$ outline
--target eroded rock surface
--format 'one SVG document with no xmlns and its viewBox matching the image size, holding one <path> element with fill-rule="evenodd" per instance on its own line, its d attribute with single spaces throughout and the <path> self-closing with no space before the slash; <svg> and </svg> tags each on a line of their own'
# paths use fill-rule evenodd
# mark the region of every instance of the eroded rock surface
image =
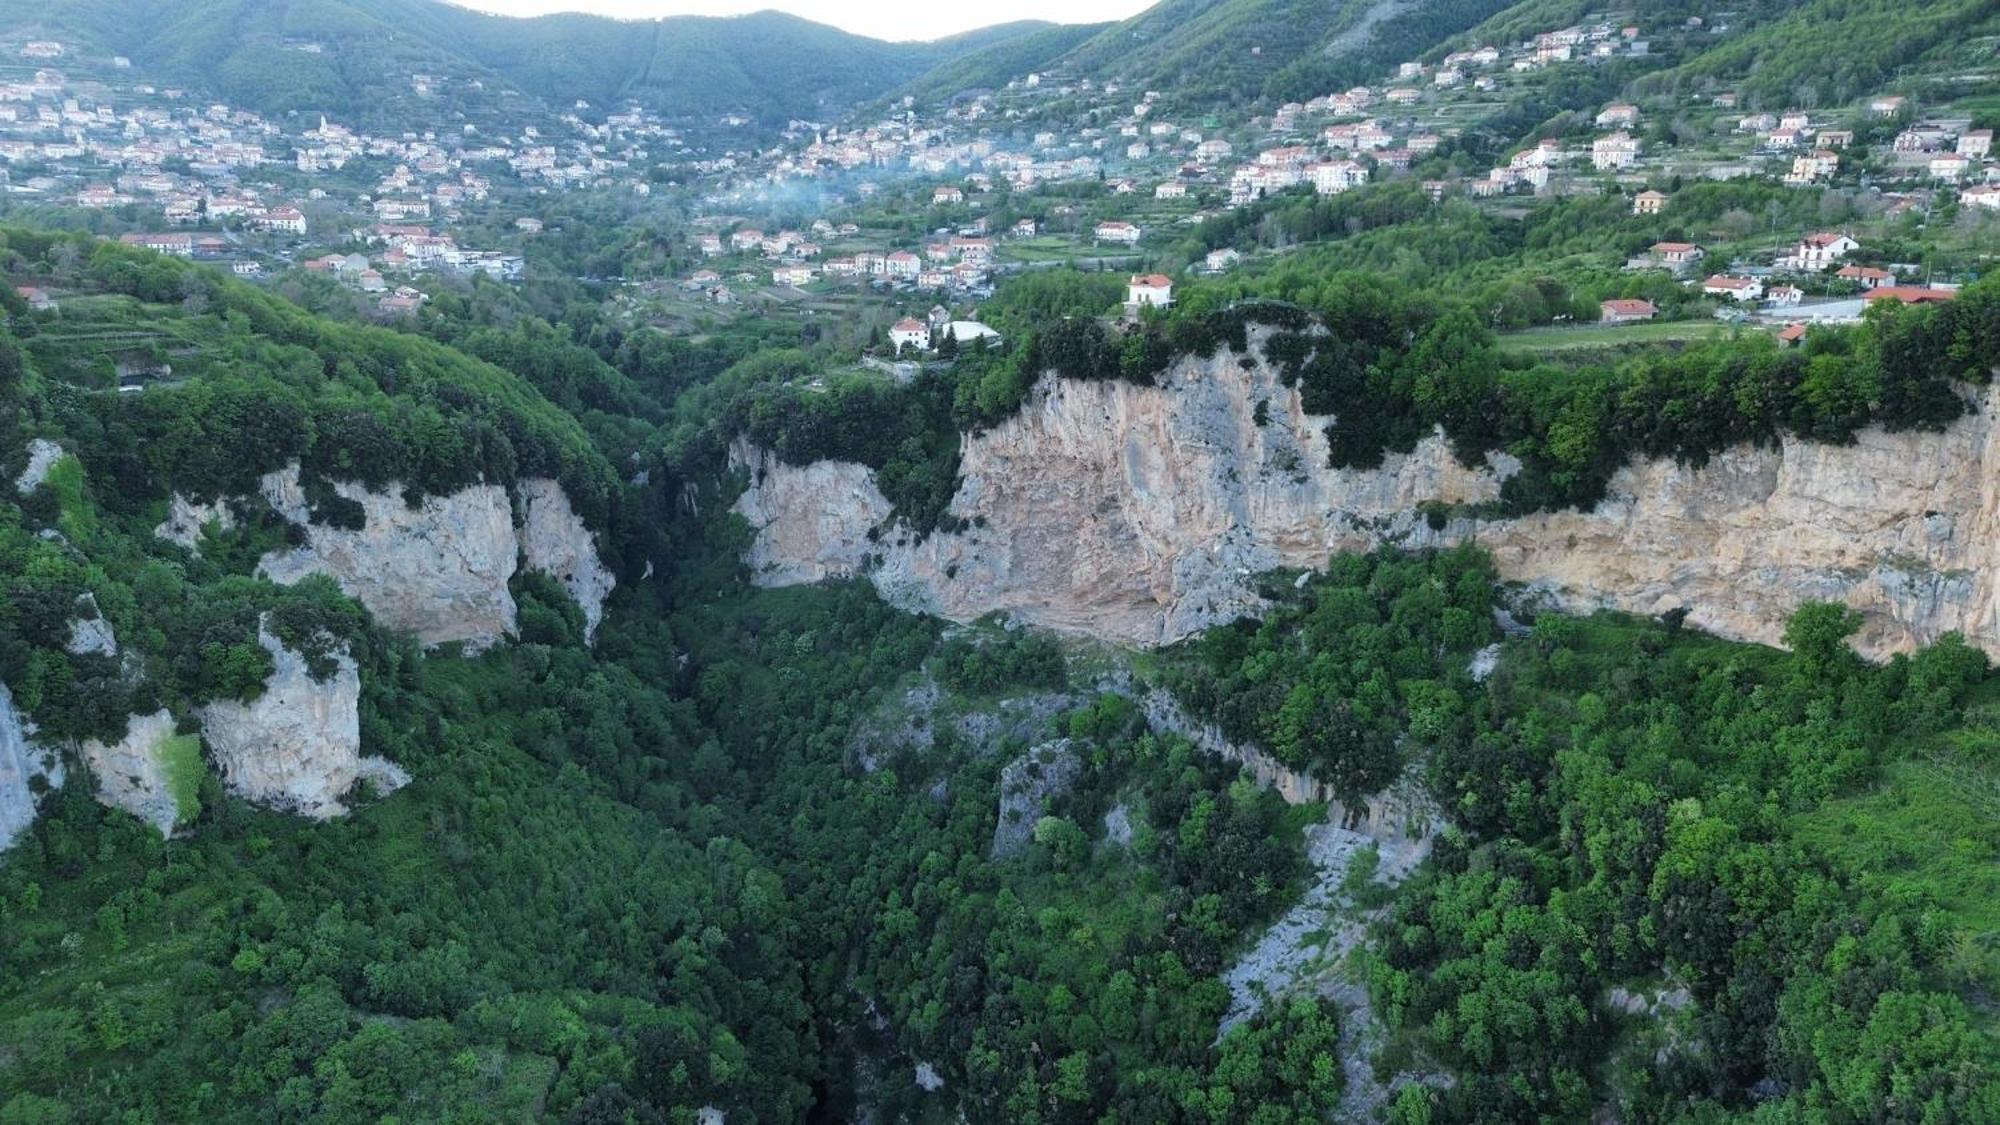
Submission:
<svg viewBox="0 0 2000 1125">
<path fill-rule="evenodd" d="M 39 489 L 47 480 L 54 467 L 64 455 L 63 447 L 50 439 L 37 438 L 29 442 L 27 448 L 29 458 L 25 467 L 15 480 L 15 487 L 19 494 L 25 496 Z"/>
<path fill-rule="evenodd" d="M 226 784 L 239 795 L 266 805 L 319 820 L 346 812 L 342 799 L 364 772 L 359 733 L 359 678 L 354 661 L 342 652 L 333 675 L 323 682 L 314 679 L 304 657 L 264 630 L 259 641 L 272 657 L 275 667 L 262 695 L 248 703 L 226 701 L 208 704 L 201 712 L 203 734 Z"/>
<path fill-rule="evenodd" d="M 595 539 L 575 512 L 565 491 L 554 479 L 538 478 L 521 482 L 520 489 L 524 515 L 519 537 L 526 570 L 543 572 L 559 580 L 577 602 L 584 613 L 586 642 L 592 642 L 602 616 L 602 606 L 616 582 L 597 554 Z"/>
<path fill-rule="evenodd" d="M 31 738 L 32 732 L 13 704 L 12 696 L 5 684 L 0 684 L 0 850 L 10 847 L 32 824 L 37 814 L 38 797 L 36 783 L 38 778 L 50 788 L 60 787 L 63 779 L 60 759 L 52 749 L 36 745 Z"/>
<path fill-rule="evenodd" d="M 106 805 L 128 811 L 166 835 L 171 834 L 182 815 L 173 793 L 164 751 L 176 730 L 172 715 L 164 709 L 150 715 L 129 717 L 124 738 L 109 744 L 93 740 L 82 742 L 77 751 L 96 779 L 98 799 Z"/>
<path fill-rule="evenodd" d="M 235 515 L 225 501 L 196 502 L 177 492 L 171 496 L 167 518 L 152 533 L 158 538 L 181 546 L 191 551 L 198 551 L 206 529 L 211 525 L 226 532 L 235 526 Z"/>
<path fill-rule="evenodd" d="M 517 530 L 507 490 L 495 485 L 477 485 L 449 495 L 427 495 L 414 507 L 405 502 L 399 487 L 376 492 L 350 481 L 333 485 L 339 496 L 360 505 L 364 523 L 357 529 L 313 523 L 297 465 L 263 478 L 263 497 L 282 516 L 305 529 L 306 545 L 265 555 L 259 570 L 274 581 L 289 584 L 314 574 L 327 574 L 389 628 L 412 633 L 426 645 L 463 642 L 474 648 L 488 646 L 515 631 L 516 606 L 508 584 L 525 557 L 527 569 L 546 571 L 561 581 L 582 607 L 589 632 L 593 635 L 614 580 L 597 556 L 595 541 L 556 482 L 539 478 L 521 483 L 525 523 Z"/>
<path fill-rule="evenodd" d="M 963 441 L 963 479 L 949 509 L 969 530 L 920 538 L 885 526 L 889 508 L 867 467 L 839 462 L 792 467 L 740 444 L 733 455 L 752 480 L 736 508 L 758 532 L 747 559 L 757 580 L 771 586 L 865 573 L 892 603 L 959 621 L 1002 610 L 1033 624 L 1134 645 L 1167 643 L 1259 607 L 1250 577 L 1275 566 L 1322 567 L 1330 553 L 1475 541 L 1490 549 L 1502 577 L 1541 590 L 1561 609 L 1615 608 L 1645 614 L 1685 607 L 1691 625 L 1732 638 L 1775 643 L 1792 611 L 1805 600 L 1840 600 L 1864 615 L 1856 646 L 1871 657 L 1911 649 L 1954 629 L 1990 652 L 2000 652 L 2000 446 L 1992 426 L 2000 388 L 1987 392 L 1978 412 L 1937 433 L 1865 431 L 1846 447 L 1787 439 L 1771 447 L 1731 447 L 1698 468 L 1661 460 L 1634 464 L 1616 474 L 1595 511 L 1546 513 L 1510 520 L 1453 519 L 1433 528 L 1422 508 L 1490 501 L 1516 465 L 1500 454 L 1473 470 L 1459 465 L 1436 435 L 1371 471 L 1328 469 L 1324 417 L 1309 415 L 1261 357 L 1245 365 L 1225 348 L 1213 360 L 1181 359 L 1154 386 L 1043 377 L 1013 420 Z M 1252 331 L 1253 357 L 1265 332 Z"/>
<path fill-rule="evenodd" d="M 1068 791 L 1082 771 L 1082 759 L 1066 737 L 1037 746 L 1003 768 L 1000 780 L 999 813 L 990 853 L 995 859 L 1016 855 L 1027 848 L 1047 801 Z"/>
</svg>

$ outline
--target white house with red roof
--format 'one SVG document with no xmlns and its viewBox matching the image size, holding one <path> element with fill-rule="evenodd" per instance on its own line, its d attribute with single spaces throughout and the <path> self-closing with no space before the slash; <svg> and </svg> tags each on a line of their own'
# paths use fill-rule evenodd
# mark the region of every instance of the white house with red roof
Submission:
<svg viewBox="0 0 2000 1125">
<path fill-rule="evenodd" d="M 1852 264 L 1841 267 L 1836 274 L 1838 280 L 1858 282 L 1864 289 L 1871 290 L 1895 284 L 1896 278 L 1893 272 L 1879 267 Z"/>
<path fill-rule="evenodd" d="M 1170 278 L 1161 274 L 1135 275 L 1129 278 L 1126 305 L 1131 309 L 1147 308 L 1166 308 L 1173 304 L 1173 284 Z"/>
<path fill-rule="evenodd" d="M 1137 225 L 1123 221 L 1107 220 L 1097 224 L 1094 233 L 1095 240 L 1099 242 L 1110 242 L 1128 245 L 1136 245 L 1141 239 L 1143 232 Z"/>
<path fill-rule="evenodd" d="M 914 318 L 906 317 L 892 325 L 889 334 L 889 340 L 893 349 L 899 353 L 906 349 L 921 350 L 928 346 L 930 339 L 930 330 L 928 325 Z"/>
<path fill-rule="evenodd" d="M 1739 301 L 1751 301 L 1760 299 L 1764 293 L 1764 287 L 1761 281 L 1755 278 L 1724 275 L 1713 275 L 1703 282 L 1702 291 L 1707 295 L 1723 297 Z"/>
<path fill-rule="evenodd" d="M 1804 237 L 1787 258 L 1781 259 L 1779 264 L 1785 268 L 1818 272 L 1833 267 L 1849 253 L 1859 248 L 1859 243 L 1847 234 L 1833 232 L 1817 232 Z"/>
</svg>

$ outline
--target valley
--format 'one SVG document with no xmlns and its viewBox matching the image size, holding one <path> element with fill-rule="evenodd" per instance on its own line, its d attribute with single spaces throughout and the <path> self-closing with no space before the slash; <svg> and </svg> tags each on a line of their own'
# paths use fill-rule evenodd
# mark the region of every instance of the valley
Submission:
<svg viewBox="0 0 2000 1125">
<path fill-rule="evenodd" d="M 1313 1122 L 1981 1122 L 2000 1119 L 2000 441 L 2000 162 L 2000 9 L 1985 3 L 1174 0 L 1109 25 L 1007 22 L 931 43 L 883 43 L 786 15 L 500 18 L 429 0 L 0 4 L 0 1125 L 96 1122 Z"/>
</svg>

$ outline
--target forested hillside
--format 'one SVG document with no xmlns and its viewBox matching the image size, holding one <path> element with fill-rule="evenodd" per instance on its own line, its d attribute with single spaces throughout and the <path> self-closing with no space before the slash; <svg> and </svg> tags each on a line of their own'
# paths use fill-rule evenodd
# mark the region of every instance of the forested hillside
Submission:
<svg viewBox="0 0 2000 1125">
<path fill-rule="evenodd" d="M 215 700 L 255 699 L 269 667 L 253 640 L 260 624 L 359 671 L 360 745 L 411 775 L 394 793 L 358 786 L 349 816 L 309 821 L 247 801 L 209 755 L 180 756 L 172 835 L 94 799 L 102 780 L 78 764 L 2 860 L 1 1111 L 14 1121 L 208 1118 L 690 1120 L 706 1105 L 743 1120 L 957 1111 L 974 1120 L 1318 1121 L 1379 1097 L 1398 1122 L 1565 1118 L 1601 1105 L 1720 1118 L 1755 1106 L 1850 1120 L 1909 1103 L 1932 1121 L 1981 1121 L 1998 1110 L 1989 1012 L 1994 839 L 1966 773 L 1989 769 L 1994 720 L 1985 658 L 1952 638 L 1913 659 L 1864 666 L 1842 647 L 1853 618 L 1818 606 L 1794 622 L 1791 655 L 1690 636 L 1666 622 L 1540 616 L 1527 637 L 1503 637 L 1490 566 L 1475 552 L 1337 559 L 1323 578 L 1271 581 L 1272 613 L 1144 661 L 1001 628 L 952 629 L 886 608 L 862 583 L 765 592 L 746 585 L 718 440 L 745 417 L 792 425 L 796 411 L 758 406 L 799 368 L 747 339 L 673 340 L 592 320 L 542 323 L 493 286 L 436 303 L 419 336 L 331 324 L 195 267 L 109 246 L 13 230 L 7 269 L 62 287 L 61 310 L 10 310 L 6 449 L 55 440 L 64 455 L 0 527 L 0 680 L 45 741 L 115 736 L 119 716 L 159 706 L 189 729 Z M 231 497 L 291 457 L 316 481 L 401 481 L 412 499 L 548 473 L 570 490 L 621 579 L 593 649 L 569 593 L 537 573 L 514 577 L 515 636 L 479 654 L 420 648 L 327 580 L 281 587 L 255 576 L 259 555 L 300 532 L 245 508 L 190 549 L 155 533 L 172 493 Z M 1404 775 L 1438 795 L 1435 856 L 1404 889 L 1353 887 L 1379 920 L 1374 953 L 1322 970 L 1363 974 L 1375 1017 L 1298 992 L 1217 1027 L 1240 1000 L 1222 977 L 1313 879 L 1301 857 L 1320 805 L 1290 806 L 1146 716 L 1135 671 L 1239 739 L 1355 801 Z M 1047 330 L 1030 350 L 1073 376 L 1144 378 L 1155 349 Z M 1201 347 L 1260 317 L 1304 325 L 1299 306 L 1201 303 L 1157 328 L 1160 347 Z M 1402 319 L 1432 315 L 1350 277 L 1287 295 L 1332 314 Z M 173 362 L 173 376 L 121 395 L 99 341 L 115 323 Z M 125 648 L 120 656 L 73 651 L 73 608 L 86 592 Z M 1310 393 L 1348 394 L 1332 360 L 1285 345 Z M 1041 321 L 1089 292 L 1021 287 L 1011 315 Z M 1342 1061 L 1374 1017 L 1389 1035 L 1379 1077 Z M 621 485 L 608 467 L 638 453 L 652 479 Z M 319 490 L 312 521 L 340 521 L 344 493 Z M 1010 409 L 980 378 L 966 403 Z M 1051 778 L 1022 815 L 1023 776 Z"/>
<path fill-rule="evenodd" d="M 52 5 L 10 0 L 0 4 L 0 23 L 26 34 L 72 37 L 131 60 L 163 82 L 196 88 L 264 113 L 324 112 L 363 123 L 428 119 L 439 106 L 410 96 L 407 75 L 414 72 L 496 83 L 563 111 L 579 100 L 613 109 L 631 101 L 679 120 L 711 125 L 722 114 L 742 114 L 765 126 L 782 126 L 789 118 L 828 121 L 962 54 L 1002 48 L 1011 40 L 1041 33 L 1041 24 L 1009 24 L 928 44 L 885 43 L 771 11 L 737 18 L 679 17 L 632 22 L 578 14 L 519 19 L 493 16 L 436 0 L 209 0 L 165 5 L 137 0 L 60 0 Z"/>
<path fill-rule="evenodd" d="M 437 0 L 0 0 L 0 872 L 0 1125 L 403 1122 L 1420 1125 L 1529 1122 L 1982 1125 L 2000 1119 L 2000 279 L 2000 4 L 1995 1 L 1170 0 L 1116 25 L 1003 24 L 931 44 L 881 43 L 787 16 L 503 19 Z"/>
</svg>

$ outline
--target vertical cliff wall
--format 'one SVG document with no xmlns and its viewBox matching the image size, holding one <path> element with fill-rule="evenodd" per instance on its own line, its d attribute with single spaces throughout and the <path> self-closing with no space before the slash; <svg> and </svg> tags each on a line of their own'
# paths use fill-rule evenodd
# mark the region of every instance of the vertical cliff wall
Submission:
<svg viewBox="0 0 2000 1125">
<path fill-rule="evenodd" d="M 793 467 L 742 444 L 732 454 L 752 483 L 736 507 L 757 532 L 747 560 L 756 581 L 776 585 L 865 573 L 894 604 L 962 621 L 998 610 L 1046 627 L 1140 645 L 1166 643 L 1256 608 L 1251 576 L 1276 566 L 1321 567 L 1329 554 L 1392 544 L 1423 548 L 1471 539 L 1490 549 L 1503 578 L 1537 588 L 1568 609 L 1607 607 L 1649 614 L 1684 606 L 1696 626 L 1739 639 L 1773 642 L 1803 600 L 1841 600 L 1864 614 L 1860 648 L 1874 656 L 1912 647 L 1953 629 L 2000 653 L 1997 610 L 1995 398 L 1942 433 L 1863 433 L 1848 447 L 1787 440 L 1772 448 L 1733 447 L 1698 469 L 1657 461 L 1626 467 L 1596 510 L 1429 526 L 1420 505 L 1488 502 L 1517 465 L 1501 454 L 1472 470 L 1458 464 L 1437 436 L 1367 472 L 1328 469 L 1324 429 L 1333 419 L 1308 414 L 1259 355 L 1265 332 L 1252 330 L 1251 363 L 1230 352 L 1177 361 L 1154 387 L 1043 378 L 1015 418 L 963 442 L 963 479 L 949 509 L 972 529 L 920 538 L 884 525 L 890 508 L 866 467 L 835 462 Z"/>
<path fill-rule="evenodd" d="M 377 492 L 354 482 L 335 482 L 334 492 L 360 509 L 361 525 L 350 528 L 315 522 L 297 464 L 262 478 L 259 500 L 304 532 L 303 545 L 269 553 L 260 562 L 260 573 L 285 585 L 315 574 L 328 575 L 391 629 L 409 632 L 428 645 L 462 641 L 475 649 L 491 645 L 515 630 L 516 606 L 508 584 L 520 568 L 548 573 L 563 584 L 583 609 L 588 637 L 592 638 L 615 580 L 598 556 L 596 541 L 556 481 L 538 478 L 519 483 L 519 522 L 512 497 L 498 485 L 476 485 L 448 495 L 430 495 L 411 506 L 396 485 Z M 203 526 L 212 522 L 225 527 L 234 522 L 228 506 L 219 502 L 203 504 L 175 495 L 167 519 L 154 532 L 159 537 L 197 551 Z"/>
<path fill-rule="evenodd" d="M 226 701 L 208 704 L 201 711 L 202 733 L 227 786 L 239 795 L 268 806 L 322 820 L 346 812 L 342 798 L 364 775 L 382 779 L 387 789 L 408 780 L 401 770 L 380 759 L 365 759 L 360 755 L 359 706 L 360 683 L 355 664 L 344 652 L 338 658 L 335 673 L 324 681 L 314 679 L 304 657 L 266 631 L 260 631 L 260 642 L 273 659 L 274 669 L 261 695 L 249 702 Z"/>
</svg>

